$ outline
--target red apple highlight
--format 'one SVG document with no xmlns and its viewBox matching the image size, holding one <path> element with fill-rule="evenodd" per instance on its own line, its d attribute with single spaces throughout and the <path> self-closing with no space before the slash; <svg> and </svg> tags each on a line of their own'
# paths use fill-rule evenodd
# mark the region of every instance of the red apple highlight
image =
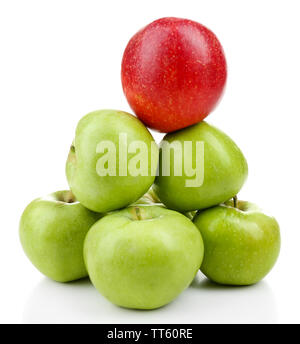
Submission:
<svg viewBox="0 0 300 344">
<path fill-rule="evenodd" d="M 194 124 L 204 119 L 214 108 L 222 95 L 226 81 L 227 73 L 226 61 L 222 47 L 214 33 L 199 23 L 187 19 L 173 18 L 169 17 L 156 20 L 145 27 L 134 35 L 129 42 L 123 55 L 121 76 L 124 93 L 131 107 L 138 117 L 148 126 L 162 132 L 171 132 Z"/>
</svg>

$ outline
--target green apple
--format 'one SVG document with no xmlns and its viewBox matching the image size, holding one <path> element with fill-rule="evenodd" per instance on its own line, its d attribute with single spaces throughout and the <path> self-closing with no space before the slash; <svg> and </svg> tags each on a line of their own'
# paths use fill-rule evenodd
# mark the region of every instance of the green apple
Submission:
<svg viewBox="0 0 300 344">
<path fill-rule="evenodd" d="M 242 153 L 235 143 L 223 132 L 203 121 L 195 125 L 176 132 L 167 134 L 160 145 L 160 169 L 154 185 L 154 191 L 162 202 L 169 208 L 183 212 L 207 208 L 221 203 L 227 201 L 238 193 L 247 178 L 248 170 L 247 163 Z M 162 169 L 165 165 L 165 171 Z"/>
<path fill-rule="evenodd" d="M 102 215 L 91 211 L 81 205 L 70 191 L 58 191 L 44 198 L 40 198 L 35 200 L 28 205 L 23 213 L 21 218 L 19 231 L 21 243 L 26 254 L 35 267 L 43 274 L 52 279 L 61 282 L 66 282 L 82 278 L 87 276 L 87 272 L 84 264 L 83 255 L 83 245 L 86 234 L 90 228 Z"/>
<path fill-rule="evenodd" d="M 152 187 L 151 187 L 148 192 L 137 201 L 131 205 L 154 205 L 161 206 L 165 207 L 165 205 L 159 200 Z M 193 220 L 194 216 L 195 216 L 197 212 L 196 210 L 194 211 L 184 212 L 183 214 L 189 218 L 191 220 Z"/>
<path fill-rule="evenodd" d="M 229 201 L 224 204 L 199 212 L 196 216 L 194 220 L 195 225 L 199 228 L 203 238 L 205 248 L 205 252 L 201 270 L 207 277 L 213 281 L 221 284 L 236 285 L 250 285 L 256 283 L 266 276 L 276 262 L 280 249 L 280 231 L 279 226 L 275 218 L 266 215 L 255 205 L 251 203 L 243 201 Z"/>
<path fill-rule="evenodd" d="M 136 117 L 124 112 L 112 110 L 103 110 L 90 113 L 79 121 L 74 142 L 71 147 L 66 166 L 66 174 L 70 188 L 80 202 L 88 209 L 99 212 L 105 212 L 119 209 L 131 204 L 143 196 L 154 182 L 158 159 L 158 148 L 148 129 Z"/>
<path fill-rule="evenodd" d="M 141 309 L 152 309 L 160 307 L 170 302 L 191 283 L 201 264 L 204 250 L 201 235 L 196 226 L 186 216 L 160 206 L 143 205 L 145 206 L 132 206 L 120 211 L 116 211 L 106 216 L 91 227 L 84 244 L 84 257 L 88 272 L 92 282 L 99 292 L 114 304 L 128 308 Z"/>
</svg>

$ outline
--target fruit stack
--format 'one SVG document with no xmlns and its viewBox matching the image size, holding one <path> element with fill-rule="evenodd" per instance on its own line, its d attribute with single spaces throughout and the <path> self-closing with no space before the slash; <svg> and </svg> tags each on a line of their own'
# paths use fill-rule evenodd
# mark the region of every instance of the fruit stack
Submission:
<svg viewBox="0 0 300 344">
<path fill-rule="evenodd" d="M 103 110 L 90 113 L 80 120 L 66 165 L 66 174 L 71 191 L 59 191 L 45 198 L 35 199 L 25 210 L 20 221 L 20 238 L 25 252 L 34 265 L 46 276 L 60 282 L 68 282 L 88 276 L 102 295 L 115 304 L 126 308 L 151 309 L 160 307 L 170 302 L 189 286 L 199 269 L 213 282 L 230 285 L 251 285 L 262 279 L 274 265 L 280 251 L 280 233 L 278 224 L 274 218 L 264 214 L 259 208 L 251 203 L 238 200 L 236 196 L 246 180 L 248 169 L 246 160 L 237 145 L 223 132 L 203 120 L 213 109 L 222 95 L 227 75 L 226 62 L 222 47 L 214 33 L 197 22 L 176 18 L 162 18 L 148 25 L 133 36 L 126 47 L 122 62 L 122 83 L 125 96 L 137 117 L 121 111 Z M 167 133 L 158 147 L 146 126 Z"/>
</svg>

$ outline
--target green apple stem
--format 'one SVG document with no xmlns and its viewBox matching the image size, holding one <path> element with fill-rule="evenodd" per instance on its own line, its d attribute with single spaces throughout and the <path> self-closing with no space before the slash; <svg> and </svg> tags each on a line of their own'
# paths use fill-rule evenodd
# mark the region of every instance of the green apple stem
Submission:
<svg viewBox="0 0 300 344">
<path fill-rule="evenodd" d="M 135 215 L 137 220 L 142 220 L 142 216 L 141 211 L 139 207 L 135 207 Z"/>
<path fill-rule="evenodd" d="M 238 198 L 237 200 L 237 196 L 236 194 L 233 198 L 233 202 L 234 208 L 237 208 L 237 204 Z"/>
</svg>

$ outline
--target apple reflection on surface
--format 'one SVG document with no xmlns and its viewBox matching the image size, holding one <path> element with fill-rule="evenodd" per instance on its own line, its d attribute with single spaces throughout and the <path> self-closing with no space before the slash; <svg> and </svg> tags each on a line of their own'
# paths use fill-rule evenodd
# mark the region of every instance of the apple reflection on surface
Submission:
<svg viewBox="0 0 300 344">
<path fill-rule="evenodd" d="M 235 287 L 221 286 L 210 282 L 199 272 L 190 287 L 181 294 L 178 298 L 168 305 L 159 309 L 150 311 L 130 310 L 118 307 L 109 302 L 97 292 L 88 279 L 81 280 L 65 284 L 57 283 L 45 278 L 39 282 L 29 297 L 25 306 L 23 317 L 23 323 L 113 323 L 119 324 L 124 323 L 199 323 L 277 323 L 276 305 L 272 290 L 265 280 L 255 285 L 246 287 Z"/>
</svg>

